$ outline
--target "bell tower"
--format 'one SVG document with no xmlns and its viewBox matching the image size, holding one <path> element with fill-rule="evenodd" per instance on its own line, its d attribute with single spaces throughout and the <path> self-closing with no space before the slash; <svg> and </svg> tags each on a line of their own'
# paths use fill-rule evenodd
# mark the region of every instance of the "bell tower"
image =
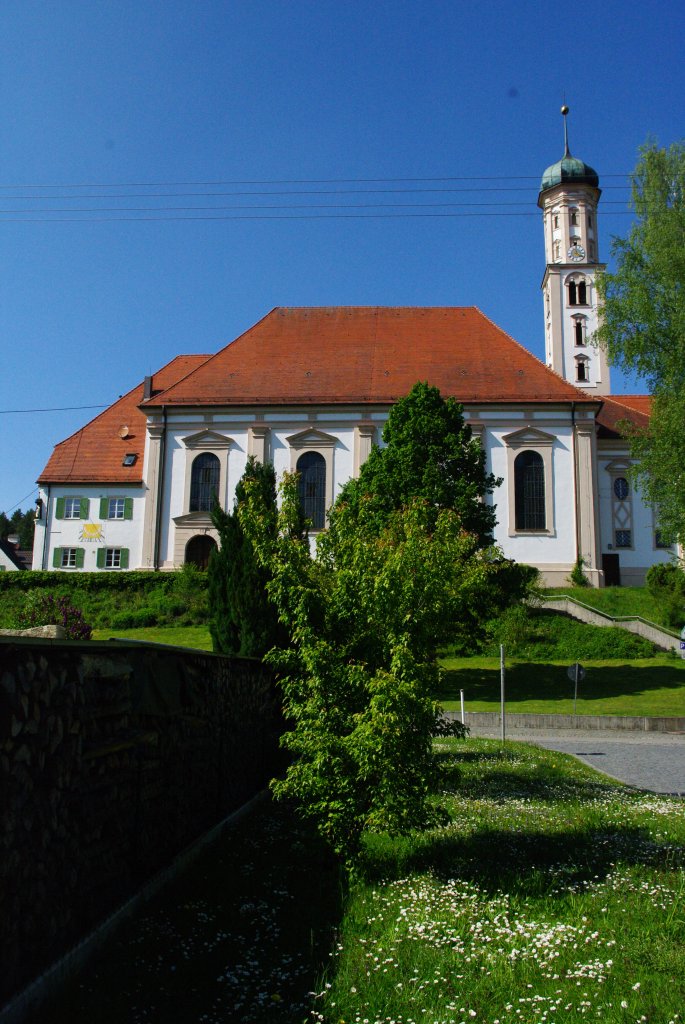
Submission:
<svg viewBox="0 0 685 1024">
<path fill-rule="evenodd" d="M 605 267 L 599 261 L 597 209 L 601 192 L 597 173 L 588 165 L 571 155 L 568 143 L 567 117 L 569 109 L 565 104 L 561 109 L 564 120 L 564 157 L 544 171 L 537 204 L 543 211 L 546 265 L 542 286 L 545 316 L 545 341 L 546 363 L 568 381 L 591 393 L 601 395 L 610 394 L 609 367 L 605 352 L 593 342 L 598 325 L 597 273 Z"/>
</svg>

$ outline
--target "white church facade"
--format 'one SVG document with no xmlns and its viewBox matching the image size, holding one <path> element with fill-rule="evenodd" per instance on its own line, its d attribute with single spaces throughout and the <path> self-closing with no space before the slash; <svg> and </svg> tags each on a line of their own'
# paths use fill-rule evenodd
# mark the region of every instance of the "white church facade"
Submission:
<svg viewBox="0 0 685 1024">
<path fill-rule="evenodd" d="M 600 192 L 597 172 L 569 154 L 568 145 L 563 158 L 544 172 L 539 199 L 544 225 L 546 268 L 542 286 L 545 317 L 546 366 L 474 307 L 278 307 L 217 354 L 178 356 L 57 447 L 39 479 L 33 568 L 72 571 L 172 570 L 187 561 L 204 566 L 217 539 L 209 516 L 214 495 L 229 509 L 249 455 L 272 462 L 279 476 L 286 470 L 299 470 L 305 508 L 316 530 L 325 529 L 326 513 L 346 480 L 358 473 L 373 444 L 379 444 L 390 406 L 421 379 L 463 403 L 465 417 L 486 452 L 487 470 L 503 480 L 490 499 L 498 506 L 495 540 L 507 557 L 538 567 L 548 585 L 564 585 L 579 556 L 592 585 L 641 583 L 650 564 L 669 559 L 673 551 L 661 545 L 654 513 L 634 490 L 629 475 L 630 453 L 617 425 L 624 419 L 645 426 L 649 413 L 648 396 L 611 396 L 606 355 L 591 343 L 599 319 L 595 277 L 600 270 L 597 211 Z"/>
</svg>

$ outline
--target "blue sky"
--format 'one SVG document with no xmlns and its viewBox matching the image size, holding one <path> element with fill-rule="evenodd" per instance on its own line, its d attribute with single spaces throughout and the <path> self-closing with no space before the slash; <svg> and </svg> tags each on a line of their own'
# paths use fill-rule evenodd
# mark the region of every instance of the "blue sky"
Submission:
<svg viewBox="0 0 685 1024">
<path fill-rule="evenodd" d="M 0 215 L 1 225 L 0 317 L 4 372 L 0 376 L 0 510 L 32 505 L 35 480 L 55 445 L 98 411 L 28 412 L 5 411 L 108 404 L 180 352 L 214 352 L 277 305 L 475 305 L 537 355 L 543 356 L 543 315 L 539 288 L 544 266 L 542 228 L 536 201 L 540 175 L 564 151 L 560 104 L 568 101 L 571 151 L 597 169 L 603 190 L 599 256 L 608 260 L 610 236 L 628 231 L 626 176 L 649 134 L 665 145 L 683 136 L 685 9 L 681 3 L 581 4 L 504 3 L 260 0 L 240 1 L 4 0 L 0 8 Z M 614 373 L 613 391 L 640 389 Z"/>
</svg>

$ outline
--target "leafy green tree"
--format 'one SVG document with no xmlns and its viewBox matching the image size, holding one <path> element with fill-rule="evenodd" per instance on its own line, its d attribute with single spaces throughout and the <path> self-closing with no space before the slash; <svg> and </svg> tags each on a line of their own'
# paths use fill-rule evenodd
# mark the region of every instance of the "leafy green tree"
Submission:
<svg viewBox="0 0 685 1024">
<path fill-rule="evenodd" d="M 384 447 L 374 446 L 357 479 L 351 479 L 343 488 L 335 508 L 346 505 L 353 516 L 363 500 L 366 529 L 373 515 L 381 525 L 390 512 L 401 509 L 419 495 L 426 501 L 432 518 L 436 518 L 440 510 L 451 509 L 459 514 L 464 529 L 475 535 L 481 548 L 492 544 L 496 519 L 495 506 L 483 500 L 501 481 L 485 471 L 485 453 L 464 419 L 462 406 L 451 397 L 444 399 L 436 387 L 419 381 L 408 394 L 391 408 L 383 433 Z M 335 532 L 335 523 L 331 521 L 331 530 Z"/>
<path fill-rule="evenodd" d="M 627 237 L 613 241 L 612 253 L 616 261 L 616 272 L 601 275 L 598 282 L 604 318 L 596 339 L 606 347 L 610 362 L 645 377 L 653 399 L 650 426 L 642 431 L 627 429 L 638 464 L 635 478 L 646 497 L 659 511 L 660 530 L 669 539 L 685 540 L 685 143 L 676 143 L 665 149 L 650 143 L 641 148 L 640 159 L 632 177 L 632 205 L 637 218 Z"/>
<path fill-rule="evenodd" d="M 431 738 L 441 730 L 441 710 L 434 698 L 439 682 L 435 645 L 452 634 L 459 622 L 471 622 L 476 608 L 486 621 L 515 580 L 501 570 L 512 565 L 484 545 L 493 521 L 468 503 L 479 504 L 488 482 L 480 453 L 464 429 L 446 431 L 445 452 L 440 457 L 437 425 L 421 461 L 442 468 L 446 481 L 414 459 L 414 449 L 442 415 L 434 390 L 421 385 L 397 405 L 408 406 L 414 426 L 413 444 L 402 407 L 386 435 L 387 447 L 373 456 L 373 472 L 362 472 L 359 486 L 346 485 L 330 514 L 330 529 L 319 537 L 315 557 L 297 527 L 301 514 L 296 475 L 287 474 L 281 485 L 281 503 L 276 530 L 263 528 L 269 513 L 257 483 L 249 480 L 237 515 L 262 564 L 272 575 L 267 589 L 290 636 L 289 647 L 270 651 L 266 658 L 278 671 L 290 728 L 283 741 L 293 758 L 284 778 L 272 783 L 276 796 L 292 798 L 349 865 L 354 865 L 366 830 L 405 832 L 438 820 L 441 811 L 429 797 L 436 777 Z M 457 484 L 457 466 L 477 477 L 475 485 L 468 477 Z M 468 450 L 460 455 L 455 435 Z M 453 405 L 445 403 L 454 426 Z M 421 416 L 424 403 L 431 415 Z M 446 506 L 453 499 L 459 508 Z"/>
<path fill-rule="evenodd" d="M 16 534 L 19 538 L 19 549 L 28 550 L 32 549 L 35 526 L 35 517 L 32 509 L 25 512 L 16 509 L 9 518 L 4 512 L 0 512 L 0 539 L 5 540 L 11 535 Z"/>
<path fill-rule="evenodd" d="M 269 570 L 257 562 L 252 543 L 243 530 L 237 511 L 245 496 L 245 488 L 248 481 L 258 490 L 262 512 L 260 526 L 266 536 L 274 537 L 277 523 L 275 473 L 272 465 L 260 463 L 252 456 L 236 489 L 236 497 L 233 513 L 227 513 L 216 503 L 212 512 L 212 520 L 220 536 L 220 548 L 211 554 L 208 570 L 208 584 L 210 608 L 210 631 L 215 652 L 234 656 L 261 657 L 273 646 L 286 640 L 275 609 L 267 594 L 266 586 L 270 578 Z"/>
</svg>

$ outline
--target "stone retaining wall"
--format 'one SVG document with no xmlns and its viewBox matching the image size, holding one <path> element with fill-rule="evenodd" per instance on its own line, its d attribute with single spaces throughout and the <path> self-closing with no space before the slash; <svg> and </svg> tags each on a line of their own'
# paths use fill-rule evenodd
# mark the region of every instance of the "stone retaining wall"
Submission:
<svg viewBox="0 0 685 1024">
<path fill-rule="evenodd" d="M 521 729 L 540 730 L 560 729 L 600 731 L 609 730 L 685 733 L 685 717 L 614 716 L 557 714 L 531 714 L 507 712 L 505 722 L 507 729 L 517 730 Z M 499 712 L 465 712 L 465 724 L 473 730 L 484 729 L 491 731 L 500 728 L 501 717 Z M 444 718 L 461 721 L 461 712 L 445 711 Z"/>
<path fill-rule="evenodd" d="M 0 903 L 2 910 L 0 1005 L 25 985 L 202 833 L 256 793 L 278 771 L 281 718 L 273 677 L 258 661 L 226 659 L 203 652 L 117 642 L 77 643 L 1 638 L 0 647 Z"/>
</svg>

